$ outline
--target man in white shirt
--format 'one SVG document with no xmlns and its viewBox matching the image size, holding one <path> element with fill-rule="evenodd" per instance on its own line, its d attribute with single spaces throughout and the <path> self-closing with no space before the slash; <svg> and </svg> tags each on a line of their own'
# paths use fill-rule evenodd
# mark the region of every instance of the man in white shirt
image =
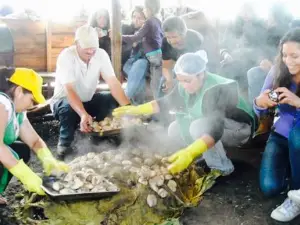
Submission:
<svg viewBox="0 0 300 225">
<path fill-rule="evenodd" d="M 116 77 L 109 58 L 106 52 L 98 47 L 98 36 L 96 30 L 89 26 L 85 25 L 77 29 L 75 36 L 75 44 L 63 50 L 60 54 L 57 60 L 55 86 L 53 100 L 51 106 L 55 116 L 60 122 L 60 133 L 58 146 L 57 150 L 58 154 L 62 156 L 71 151 L 72 151 L 71 144 L 73 140 L 76 127 L 79 123 L 81 132 L 91 132 L 92 117 L 96 117 L 97 120 L 101 120 L 111 112 L 117 105 L 128 105 L 130 103 L 123 90 L 120 83 Z M 109 85 L 110 93 L 106 92 L 95 93 L 100 76 Z"/>
</svg>

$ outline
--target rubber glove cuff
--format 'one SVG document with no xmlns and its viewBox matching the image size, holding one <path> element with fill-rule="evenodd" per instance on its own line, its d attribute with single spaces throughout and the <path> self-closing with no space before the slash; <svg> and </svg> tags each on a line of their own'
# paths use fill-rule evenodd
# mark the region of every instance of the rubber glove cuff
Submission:
<svg viewBox="0 0 300 225">
<path fill-rule="evenodd" d="M 29 173 L 30 174 L 34 172 L 24 163 L 23 159 L 22 159 L 20 160 L 19 160 L 17 164 L 11 168 L 10 167 L 9 172 L 19 179 L 22 183 L 22 180 L 26 179 Z"/>
<path fill-rule="evenodd" d="M 55 171 L 59 171 L 68 172 L 69 170 L 69 166 L 63 162 L 58 161 L 54 158 L 52 154 L 48 148 L 42 148 L 37 151 L 37 156 L 40 160 L 42 162 L 45 174 L 48 176 L 53 172 Z"/>
<path fill-rule="evenodd" d="M 119 117 L 127 115 L 145 115 L 149 114 L 149 115 L 153 113 L 154 111 L 153 107 L 151 102 L 136 106 L 124 106 L 114 109 L 113 113 L 111 114 L 115 117 Z"/>
<path fill-rule="evenodd" d="M 150 102 L 137 106 L 138 110 L 140 114 L 153 114 L 154 111 L 153 106 L 151 102 Z"/>
<path fill-rule="evenodd" d="M 171 164 L 168 168 L 169 171 L 173 174 L 179 173 L 189 167 L 189 166 L 194 160 L 196 158 L 206 151 L 207 150 L 207 146 L 205 142 L 201 139 L 197 140 L 186 148 L 183 149 L 175 153 L 167 159 Z"/>
<path fill-rule="evenodd" d="M 13 175 L 20 180 L 20 181 L 28 191 L 37 193 L 37 194 L 41 195 L 45 195 L 44 191 L 41 188 L 42 183 L 42 179 L 37 175 L 26 165 L 22 159 L 18 161 L 18 162 L 15 166 L 9 169 L 9 172 Z"/>
<path fill-rule="evenodd" d="M 199 139 L 195 141 L 190 145 L 186 148 L 186 151 L 190 152 L 190 153 L 193 158 L 194 159 L 198 157 L 204 153 L 208 149 L 207 144 L 201 139 Z"/>
<path fill-rule="evenodd" d="M 36 153 L 39 160 L 42 161 L 47 158 L 54 158 L 50 150 L 48 149 L 50 148 L 42 148 L 38 150 L 37 153 Z"/>
</svg>

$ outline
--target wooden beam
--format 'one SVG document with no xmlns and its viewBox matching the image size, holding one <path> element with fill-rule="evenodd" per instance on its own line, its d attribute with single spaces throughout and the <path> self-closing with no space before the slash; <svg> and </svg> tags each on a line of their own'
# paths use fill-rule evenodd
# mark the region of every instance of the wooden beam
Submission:
<svg viewBox="0 0 300 225">
<path fill-rule="evenodd" d="M 120 0 L 111 0 L 112 17 L 111 20 L 111 27 L 113 35 L 111 41 L 111 50 L 112 64 L 116 75 L 119 80 L 121 80 L 121 52 L 122 48 L 121 37 L 121 9 Z"/>
<path fill-rule="evenodd" d="M 47 72 L 50 72 L 52 69 L 52 25 L 51 20 L 49 20 L 47 21 L 46 32 L 46 48 L 47 56 L 46 55 L 47 62 L 46 60 L 47 64 Z"/>
<path fill-rule="evenodd" d="M 129 11 L 133 9 L 134 5 L 133 4 L 133 0 L 129 0 Z"/>
</svg>

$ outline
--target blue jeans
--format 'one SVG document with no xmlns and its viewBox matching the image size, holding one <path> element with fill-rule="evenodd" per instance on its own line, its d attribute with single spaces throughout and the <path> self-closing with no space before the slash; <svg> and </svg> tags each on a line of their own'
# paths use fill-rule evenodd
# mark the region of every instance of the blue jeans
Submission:
<svg viewBox="0 0 300 225">
<path fill-rule="evenodd" d="M 157 99 L 159 96 L 160 84 L 160 80 L 162 76 L 162 55 L 163 54 L 159 53 L 158 54 L 147 56 L 147 58 L 150 64 L 150 79 L 151 77 L 150 87 L 153 94 L 154 99 Z"/>
<path fill-rule="evenodd" d="M 66 98 L 63 98 L 54 104 L 53 109 L 54 114 L 55 118 L 59 120 L 60 124 L 59 145 L 64 146 L 70 146 L 74 138 L 75 131 L 80 121 L 80 117 L 73 109 Z M 117 103 L 109 92 L 103 92 L 99 93 L 96 93 L 91 100 L 91 101 L 83 103 L 85 109 L 92 117 L 96 117 L 97 121 L 103 120 L 107 115 L 111 113 L 113 109 L 117 107 Z"/>
<path fill-rule="evenodd" d="M 280 193 L 286 189 L 289 185 L 292 190 L 300 189 L 300 137 L 299 139 L 300 131 L 300 121 L 297 121 L 294 126 L 290 132 L 288 139 L 274 132 L 272 132 L 268 140 L 263 156 L 261 164 L 260 173 L 260 187 L 262 192 L 267 196 L 271 196 L 276 195 Z"/>
<path fill-rule="evenodd" d="M 254 99 L 259 96 L 264 83 L 266 77 L 268 73 L 259 67 L 253 67 L 247 72 L 248 86 L 248 95 L 249 101 L 251 104 L 252 105 Z"/>
<path fill-rule="evenodd" d="M 131 101 L 132 103 L 137 104 L 142 104 L 145 100 L 146 78 L 148 67 L 148 63 L 147 59 L 143 58 L 137 59 L 133 58 L 128 59 L 125 64 L 123 68 L 123 69 L 127 76 L 127 84 L 125 92 L 127 96 Z"/>
</svg>

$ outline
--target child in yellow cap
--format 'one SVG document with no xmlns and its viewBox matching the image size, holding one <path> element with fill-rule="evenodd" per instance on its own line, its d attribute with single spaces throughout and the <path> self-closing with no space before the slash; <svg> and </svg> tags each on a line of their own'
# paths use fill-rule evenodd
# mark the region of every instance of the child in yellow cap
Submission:
<svg viewBox="0 0 300 225">
<path fill-rule="evenodd" d="M 43 195 L 45 194 L 41 188 L 42 179 L 29 168 L 25 163 L 29 161 L 30 155 L 30 149 L 32 149 L 43 164 L 44 171 L 48 176 L 54 170 L 68 171 L 68 166 L 56 160 L 52 155 L 49 149 L 45 143 L 35 131 L 26 117 L 25 112 L 32 106 L 34 102 L 40 104 L 45 102 L 45 98 L 42 94 L 42 79 L 37 73 L 30 69 L 22 68 L 2 68 L 0 71 L 0 154 L 0 195 L 4 192 L 12 176 L 17 177 L 23 184 L 28 191 Z M 0 204 L 6 203 L 5 199 L 0 198 Z M 16 140 L 19 138 L 22 142 Z"/>
</svg>

